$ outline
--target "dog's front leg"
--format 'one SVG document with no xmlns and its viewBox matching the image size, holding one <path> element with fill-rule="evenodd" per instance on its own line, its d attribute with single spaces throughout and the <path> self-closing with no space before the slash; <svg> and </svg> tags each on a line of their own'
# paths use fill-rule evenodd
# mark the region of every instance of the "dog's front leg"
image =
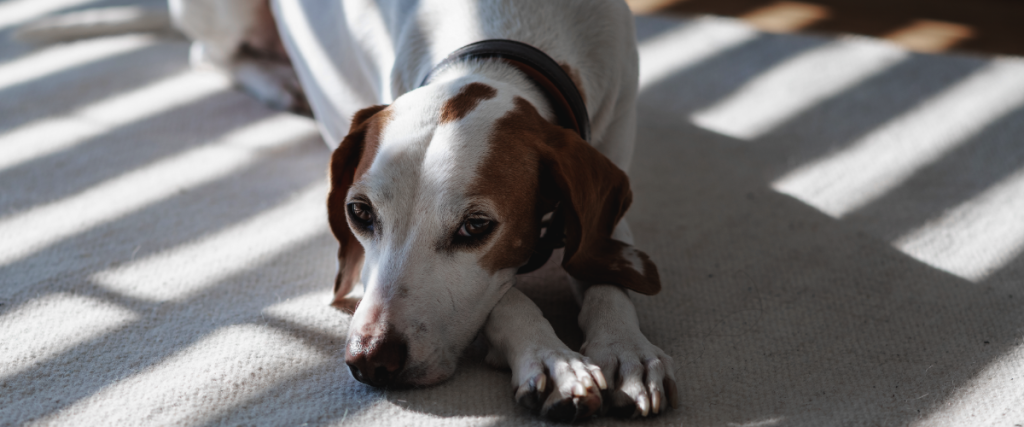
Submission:
<svg viewBox="0 0 1024 427">
<path fill-rule="evenodd" d="M 626 289 L 611 285 L 592 285 L 578 281 L 570 276 L 570 281 L 578 298 L 582 295 L 581 307 L 578 322 L 587 339 L 580 351 L 601 367 L 610 387 L 605 393 L 605 403 L 613 415 L 621 417 L 646 416 L 659 413 L 670 405 L 674 407 L 678 404 L 673 361 L 664 351 L 650 342 L 641 331 L 635 307 Z M 624 218 L 613 231 L 613 237 L 628 244 L 633 245 L 633 236 Z"/>
<path fill-rule="evenodd" d="M 625 289 L 610 285 L 593 285 L 586 289 L 579 317 L 579 324 L 587 339 L 580 351 L 601 367 L 604 375 L 612 383 L 606 395 L 606 403 L 613 415 L 623 417 L 646 416 L 659 413 L 669 405 L 676 406 L 676 386 L 674 376 L 674 367 L 671 357 L 648 340 L 640 330 L 635 308 Z"/>
<path fill-rule="evenodd" d="M 487 361 L 499 367 L 509 366 L 512 371 L 512 385 L 517 402 L 533 410 L 540 409 L 541 414 L 556 421 L 570 422 L 590 417 L 602 407 L 601 390 L 606 389 L 607 385 L 600 368 L 585 357 L 567 347 L 556 335 L 552 327 L 535 304 L 517 289 L 512 287 L 502 298 L 489 315 L 484 331 L 490 345 Z"/>
</svg>

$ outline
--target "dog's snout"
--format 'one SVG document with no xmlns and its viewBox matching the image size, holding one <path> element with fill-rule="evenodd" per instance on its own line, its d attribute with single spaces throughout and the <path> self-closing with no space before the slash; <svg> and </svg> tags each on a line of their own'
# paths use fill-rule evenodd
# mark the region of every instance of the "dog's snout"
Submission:
<svg viewBox="0 0 1024 427">
<path fill-rule="evenodd" d="M 392 331 L 385 334 L 354 335 L 349 338 L 346 348 L 345 360 L 351 371 L 354 378 L 361 382 L 378 387 L 383 387 L 392 384 L 405 365 L 408 349 L 406 342 L 397 334 Z"/>
</svg>

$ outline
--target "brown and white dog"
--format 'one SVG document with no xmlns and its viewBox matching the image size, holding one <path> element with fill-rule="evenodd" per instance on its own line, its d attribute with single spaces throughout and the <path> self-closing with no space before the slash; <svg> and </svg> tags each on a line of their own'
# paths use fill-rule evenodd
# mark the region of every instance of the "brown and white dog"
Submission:
<svg viewBox="0 0 1024 427">
<path fill-rule="evenodd" d="M 365 288 L 349 327 L 345 359 L 357 380 L 376 386 L 436 384 L 452 376 L 462 350 L 482 331 L 490 347 L 487 361 L 511 368 L 516 400 L 558 420 L 582 419 L 604 409 L 621 416 L 647 416 L 665 410 L 676 398 L 672 359 L 643 335 L 627 290 L 653 295 L 661 289 L 655 265 L 637 248 L 623 216 L 631 202 L 627 174 L 635 138 L 638 62 L 632 15 L 622 0 L 270 0 L 170 0 L 175 24 L 194 39 L 193 58 L 231 70 L 241 84 L 272 105 L 301 109 L 306 98 L 333 153 L 330 166 L 329 222 L 340 244 L 335 306 L 346 307 L 346 295 L 358 284 Z M 557 209 L 553 221 L 564 222 L 565 246 L 563 263 L 582 308 L 578 322 L 587 339 L 579 354 L 561 342 L 536 305 L 515 287 L 518 269 L 531 259 L 542 236 L 543 218 Z M 587 142 L 575 131 L 561 127 L 549 93 L 518 68 L 500 59 L 457 60 L 435 70 L 448 54 L 464 46 L 487 39 L 513 39 L 543 51 L 566 71 L 583 97 L 592 128 Z"/>
</svg>

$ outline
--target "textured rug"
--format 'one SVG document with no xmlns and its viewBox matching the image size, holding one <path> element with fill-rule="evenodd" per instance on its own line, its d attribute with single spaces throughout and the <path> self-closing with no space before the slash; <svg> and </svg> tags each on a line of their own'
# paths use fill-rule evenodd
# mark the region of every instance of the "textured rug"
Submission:
<svg viewBox="0 0 1024 427">
<path fill-rule="evenodd" d="M 590 425 L 789 426 L 854 425 L 1024 425 L 1024 61 L 1014 58 L 913 54 L 874 39 L 762 34 L 734 20 L 707 17 L 684 20 L 637 18 L 642 66 L 639 142 L 631 173 L 636 201 L 629 215 L 638 243 L 660 267 L 665 290 L 655 297 L 634 297 L 646 335 L 675 359 L 681 406 L 651 420 L 591 419 Z M 6 39 L 12 27 L 35 17 L 70 9 L 130 2 L 8 0 L 0 2 L 0 332 L 0 425 L 402 425 L 447 426 L 549 425 L 514 404 L 509 373 L 486 367 L 479 347 L 470 348 L 454 378 L 436 387 L 399 391 L 374 389 L 353 380 L 341 359 L 348 317 L 328 307 L 336 246 L 326 227 L 323 204 L 328 153 L 310 120 L 268 110 L 217 76 L 188 70 L 185 41 L 132 34 L 31 48 Z M 550 266 L 522 282 L 569 345 L 580 345 L 574 303 L 563 281 Z"/>
</svg>

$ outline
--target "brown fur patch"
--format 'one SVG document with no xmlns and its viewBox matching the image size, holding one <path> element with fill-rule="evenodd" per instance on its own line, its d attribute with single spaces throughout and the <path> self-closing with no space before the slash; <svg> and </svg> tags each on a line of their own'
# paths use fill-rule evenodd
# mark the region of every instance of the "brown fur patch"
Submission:
<svg viewBox="0 0 1024 427">
<path fill-rule="evenodd" d="M 521 120 L 517 109 L 497 122 L 489 138 L 489 150 L 485 160 L 478 166 L 476 183 L 470 190 L 470 196 L 486 198 L 494 202 L 499 213 L 496 241 L 481 259 L 481 266 L 492 273 L 507 268 L 520 266 L 530 257 L 540 232 L 539 219 L 547 211 L 539 212 L 538 188 L 539 178 L 537 151 L 531 144 L 523 144 L 518 141 L 543 137 L 543 128 L 531 128 L 529 121 Z"/>
<path fill-rule="evenodd" d="M 611 238 L 614 228 L 630 206 L 632 198 L 628 177 L 608 159 L 573 132 L 544 120 L 526 100 L 516 97 L 516 107 L 498 121 L 490 141 L 491 152 L 479 171 L 479 183 L 475 190 L 495 201 L 505 217 L 499 240 L 481 260 L 483 266 L 491 271 L 520 265 L 528 259 L 539 232 L 540 217 L 553 203 L 552 196 L 561 202 L 560 210 L 565 216 L 566 246 L 563 259 L 563 268 L 574 277 L 585 282 L 617 285 L 645 294 L 654 294 L 660 290 L 660 281 L 656 267 L 643 252 L 636 250 L 636 254 L 642 261 L 642 271 L 636 271 L 622 253 L 629 245 Z M 519 245 L 520 241 L 529 244 L 525 249 Z"/>
<path fill-rule="evenodd" d="M 558 63 L 561 67 L 568 75 L 572 81 L 575 85 L 585 105 L 586 103 L 586 94 L 578 71 L 572 68 L 566 63 Z"/>
<path fill-rule="evenodd" d="M 480 102 L 495 97 L 498 92 L 493 87 L 480 83 L 471 83 L 462 87 L 459 93 L 446 101 L 442 108 L 440 120 L 442 124 L 451 122 L 462 118 L 469 114 Z"/>
<path fill-rule="evenodd" d="M 348 294 L 358 280 L 364 256 L 363 248 L 352 232 L 348 225 L 345 199 L 350 186 L 365 173 L 377 152 L 380 134 L 388 119 L 388 113 L 385 106 L 379 105 L 360 110 L 354 116 L 349 133 L 332 154 L 329 170 L 330 188 L 327 199 L 328 219 L 330 227 L 339 243 L 339 268 L 334 287 L 335 298 L 332 304 L 342 309 L 351 305 L 344 301 L 344 296 Z"/>
</svg>

